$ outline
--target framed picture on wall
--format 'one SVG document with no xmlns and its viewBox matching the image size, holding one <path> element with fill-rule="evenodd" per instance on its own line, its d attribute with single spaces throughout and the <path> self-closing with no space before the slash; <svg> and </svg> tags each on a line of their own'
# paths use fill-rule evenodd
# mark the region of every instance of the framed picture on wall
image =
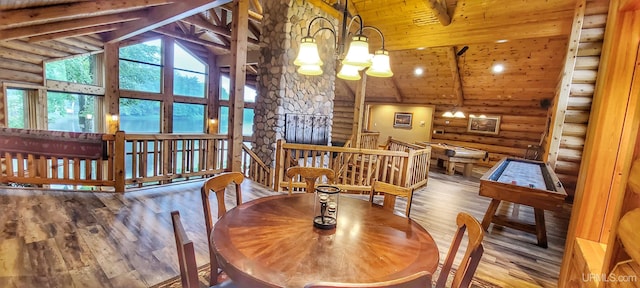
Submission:
<svg viewBox="0 0 640 288">
<path fill-rule="evenodd" d="M 483 115 L 479 116 L 469 116 L 467 131 L 469 132 L 485 134 L 493 134 L 495 135 L 499 133 L 500 122 L 501 118 L 500 116 L 486 116 Z"/>
<path fill-rule="evenodd" d="M 393 127 L 396 128 L 411 128 L 412 126 L 412 119 L 413 113 L 401 112 L 395 112 L 394 117 L 394 123 Z"/>
</svg>

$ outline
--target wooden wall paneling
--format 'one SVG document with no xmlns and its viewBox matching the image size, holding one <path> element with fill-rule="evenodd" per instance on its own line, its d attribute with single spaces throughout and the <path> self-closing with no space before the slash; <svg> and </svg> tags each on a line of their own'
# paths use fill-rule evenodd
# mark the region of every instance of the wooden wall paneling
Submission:
<svg viewBox="0 0 640 288">
<path fill-rule="evenodd" d="M 233 0 L 233 14 L 231 50 L 233 61 L 231 67 L 230 80 L 230 90 L 231 88 L 229 114 L 230 119 L 229 126 L 230 138 L 232 142 L 229 146 L 231 150 L 229 154 L 231 158 L 229 162 L 231 171 L 241 171 L 242 151 L 242 143 L 243 139 L 242 130 L 244 102 L 244 87 L 246 79 L 246 68 L 248 25 L 249 18 L 248 13 L 248 0 Z"/>
<path fill-rule="evenodd" d="M 572 31 L 566 51 L 565 58 L 563 75 L 560 81 L 560 88 L 555 97 L 551 123 L 548 137 L 547 146 L 543 157 L 545 161 L 549 163 L 551 168 L 555 168 L 563 129 L 564 128 L 565 116 L 570 93 L 571 82 L 574 70 L 582 27 L 586 3 L 586 0 L 581 0 L 576 3 L 576 7 L 572 27 Z"/>
</svg>

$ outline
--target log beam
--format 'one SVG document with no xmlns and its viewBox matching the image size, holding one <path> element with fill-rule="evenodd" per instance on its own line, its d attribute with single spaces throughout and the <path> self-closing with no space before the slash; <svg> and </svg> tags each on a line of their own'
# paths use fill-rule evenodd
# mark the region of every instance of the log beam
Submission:
<svg viewBox="0 0 640 288">
<path fill-rule="evenodd" d="M 248 25 L 249 17 L 248 12 L 249 0 L 233 0 L 233 12 L 232 47 L 231 51 L 233 60 L 233 64 L 231 65 L 230 82 L 230 91 L 231 89 L 229 113 L 230 121 L 229 126 L 230 138 L 232 142 L 230 146 L 231 166 L 231 171 L 241 171 L 242 157 L 242 147 L 243 137 L 242 133 L 243 123 L 244 97 L 244 89 L 246 78 L 246 68 Z"/>
<path fill-rule="evenodd" d="M 230 2 L 230 0 L 218 0 L 214 1 L 206 0 L 194 0 L 192 1 L 179 1 L 170 5 L 160 6 L 149 8 L 144 18 L 126 25 L 121 29 L 108 33 L 105 38 L 108 43 L 118 42 L 143 33 L 157 28 L 195 14 L 211 9 Z"/>
<path fill-rule="evenodd" d="M 451 22 L 451 18 L 447 12 L 446 1 L 432 0 L 428 0 L 427 2 L 430 8 L 434 15 L 440 22 L 443 26 L 448 26 Z"/>
<path fill-rule="evenodd" d="M 32 8 L 28 8 L 13 10 L 9 13 L 4 13 L 0 14 L 0 30 L 4 29 L 48 23 L 75 19 L 84 18 L 121 13 L 128 11 L 162 5 L 168 4 L 174 2 L 173 0 L 147 0 L 123 1 L 101 0 L 71 3 Z"/>
<path fill-rule="evenodd" d="M 356 86 L 356 90 L 354 108 L 352 132 L 352 136 L 355 139 L 352 139 L 353 147 L 358 148 L 360 147 L 361 136 L 363 127 L 364 104 L 365 100 L 367 73 L 362 73 L 362 78 L 357 82 Z"/>
<path fill-rule="evenodd" d="M 456 100 L 457 106 L 462 106 L 464 103 L 464 97 L 462 85 L 458 65 L 456 48 L 457 47 L 453 46 L 447 50 L 447 57 L 449 61 L 450 67 L 451 72 L 454 84 L 453 90 Z"/>
</svg>

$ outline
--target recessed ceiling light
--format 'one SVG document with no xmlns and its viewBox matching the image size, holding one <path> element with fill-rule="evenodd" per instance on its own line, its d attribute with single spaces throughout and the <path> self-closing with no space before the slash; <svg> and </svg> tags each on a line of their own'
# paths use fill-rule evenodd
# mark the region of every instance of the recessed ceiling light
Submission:
<svg viewBox="0 0 640 288">
<path fill-rule="evenodd" d="M 492 67 L 492 71 L 495 73 L 500 73 L 504 71 L 504 66 L 501 64 L 496 64 Z"/>
<path fill-rule="evenodd" d="M 424 50 L 427 48 L 423 47 L 420 47 L 416 48 L 416 50 Z"/>
<path fill-rule="evenodd" d="M 499 39 L 501 40 L 497 40 L 496 43 L 505 43 L 509 41 L 505 39 Z"/>
<path fill-rule="evenodd" d="M 417 76 L 419 76 L 423 74 L 424 72 L 424 70 L 422 68 L 418 67 L 419 68 L 415 68 L 414 73 Z"/>
</svg>

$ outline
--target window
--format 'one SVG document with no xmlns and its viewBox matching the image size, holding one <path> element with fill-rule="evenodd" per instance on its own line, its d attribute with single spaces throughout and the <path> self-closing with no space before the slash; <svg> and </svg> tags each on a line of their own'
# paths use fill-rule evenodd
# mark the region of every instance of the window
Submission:
<svg viewBox="0 0 640 288">
<path fill-rule="evenodd" d="M 242 132 L 243 136 L 252 136 L 253 134 L 254 114 L 254 109 L 248 108 L 244 108 L 243 117 L 243 127 Z"/>
<path fill-rule="evenodd" d="M 128 133 L 160 133 L 161 107 L 159 100 L 158 101 L 124 98 L 120 98 L 120 128 Z"/>
<path fill-rule="evenodd" d="M 229 107 L 227 106 L 220 106 L 219 111 L 219 134 L 228 134 L 229 132 Z"/>
<path fill-rule="evenodd" d="M 95 96 L 57 92 L 47 92 L 47 99 L 48 130 L 79 132 L 96 132 L 95 121 L 94 117 L 101 114 L 96 113 Z"/>
<path fill-rule="evenodd" d="M 205 105 L 196 104 L 174 103 L 173 110 L 173 133 L 204 133 L 205 113 Z"/>
<path fill-rule="evenodd" d="M 121 89 L 155 93 L 160 93 L 162 80 L 161 74 L 162 66 L 162 39 L 156 39 L 142 43 L 119 48 L 119 55 L 119 80 Z"/>
<path fill-rule="evenodd" d="M 46 79 L 55 80 L 76 83 L 93 85 L 97 85 L 96 68 L 96 54 L 92 55 L 88 55 L 70 58 L 62 60 L 49 62 L 45 63 Z"/>
<path fill-rule="evenodd" d="M 219 99 L 228 101 L 230 98 L 230 81 L 229 77 L 225 76 L 221 76 L 220 87 L 220 94 Z M 254 88 L 245 85 L 244 94 L 244 102 L 251 103 L 255 103 L 257 92 Z"/>
<path fill-rule="evenodd" d="M 189 96 L 201 98 L 205 98 L 206 78 L 206 66 L 200 61 L 176 43 L 174 43 L 174 89 L 173 93 L 176 95 Z"/>
<path fill-rule="evenodd" d="M 8 128 L 28 128 L 28 112 L 27 114 L 28 93 L 26 90 L 18 89 L 7 89 L 7 108 L 8 116 L 7 114 L 8 124 Z"/>
<path fill-rule="evenodd" d="M 247 86 L 245 84 L 244 97 L 245 106 L 243 110 L 243 122 L 242 133 L 246 140 L 253 135 L 253 130 L 255 111 L 255 103 L 257 92 L 253 87 Z M 219 114 L 219 134 L 228 134 L 229 126 L 229 107 L 224 105 L 229 105 L 230 78 L 227 76 L 222 75 L 220 81 L 220 96 L 221 104 Z"/>
</svg>

